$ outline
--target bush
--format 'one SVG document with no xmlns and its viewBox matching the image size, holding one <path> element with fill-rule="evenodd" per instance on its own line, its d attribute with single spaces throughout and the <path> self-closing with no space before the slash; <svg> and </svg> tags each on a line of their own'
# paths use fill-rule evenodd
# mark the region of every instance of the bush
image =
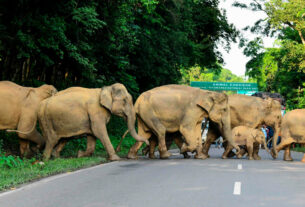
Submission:
<svg viewBox="0 0 305 207">
<path fill-rule="evenodd" d="M 3 154 L 1 155 L 0 156 L 0 168 L 15 168 L 23 166 L 24 163 L 23 162 L 19 157 L 15 157 L 11 155 L 7 156 L 4 156 Z"/>
</svg>

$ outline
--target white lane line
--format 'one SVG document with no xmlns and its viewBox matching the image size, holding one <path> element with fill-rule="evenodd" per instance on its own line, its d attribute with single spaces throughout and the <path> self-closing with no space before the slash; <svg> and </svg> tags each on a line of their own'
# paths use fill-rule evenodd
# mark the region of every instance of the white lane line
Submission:
<svg viewBox="0 0 305 207">
<path fill-rule="evenodd" d="M 238 170 L 242 170 L 242 164 L 238 164 L 237 168 Z"/>
<path fill-rule="evenodd" d="M 240 195 L 241 193 L 241 182 L 235 182 L 234 187 L 233 195 Z"/>
</svg>

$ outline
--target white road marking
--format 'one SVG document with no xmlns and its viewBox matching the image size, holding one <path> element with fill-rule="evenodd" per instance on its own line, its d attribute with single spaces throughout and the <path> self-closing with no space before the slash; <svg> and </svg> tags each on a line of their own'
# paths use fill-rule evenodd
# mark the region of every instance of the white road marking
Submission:
<svg viewBox="0 0 305 207">
<path fill-rule="evenodd" d="M 242 164 L 238 164 L 237 168 L 238 170 L 242 170 Z"/>
<path fill-rule="evenodd" d="M 234 187 L 233 195 L 240 195 L 241 193 L 241 182 L 235 182 Z"/>
</svg>

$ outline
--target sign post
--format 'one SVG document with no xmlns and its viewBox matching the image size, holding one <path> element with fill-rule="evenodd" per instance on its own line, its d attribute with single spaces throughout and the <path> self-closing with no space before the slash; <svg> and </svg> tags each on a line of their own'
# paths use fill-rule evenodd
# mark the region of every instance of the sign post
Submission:
<svg viewBox="0 0 305 207">
<path fill-rule="evenodd" d="M 257 83 L 249 83 L 229 82 L 208 82 L 192 81 L 190 85 L 193 87 L 196 87 L 202 89 L 216 91 L 236 91 L 240 94 L 251 95 L 256 92 L 258 92 L 258 88 Z"/>
</svg>

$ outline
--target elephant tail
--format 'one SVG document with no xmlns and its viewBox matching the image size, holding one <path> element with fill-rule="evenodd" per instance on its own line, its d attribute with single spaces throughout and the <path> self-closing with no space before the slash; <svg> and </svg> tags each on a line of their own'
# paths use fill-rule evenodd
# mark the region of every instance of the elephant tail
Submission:
<svg viewBox="0 0 305 207">
<path fill-rule="evenodd" d="M 31 130 L 27 131 L 22 131 L 10 129 L 5 130 L 8 132 L 14 132 L 22 134 L 29 134 L 33 132 L 36 127 L 36 122 L 34 122 L 33 127 L 32 126 Z"/>
<path fill-rule="evenodd" d="M 121 145 L 123 141 L 127 134 L 128 134 L 129 130 L 127 129 L 124 133 L 121 139 L 119 144 L 118 145 L 116 149 L 116 152 L 119 152 L 121 149 Z"/>
</svg>

